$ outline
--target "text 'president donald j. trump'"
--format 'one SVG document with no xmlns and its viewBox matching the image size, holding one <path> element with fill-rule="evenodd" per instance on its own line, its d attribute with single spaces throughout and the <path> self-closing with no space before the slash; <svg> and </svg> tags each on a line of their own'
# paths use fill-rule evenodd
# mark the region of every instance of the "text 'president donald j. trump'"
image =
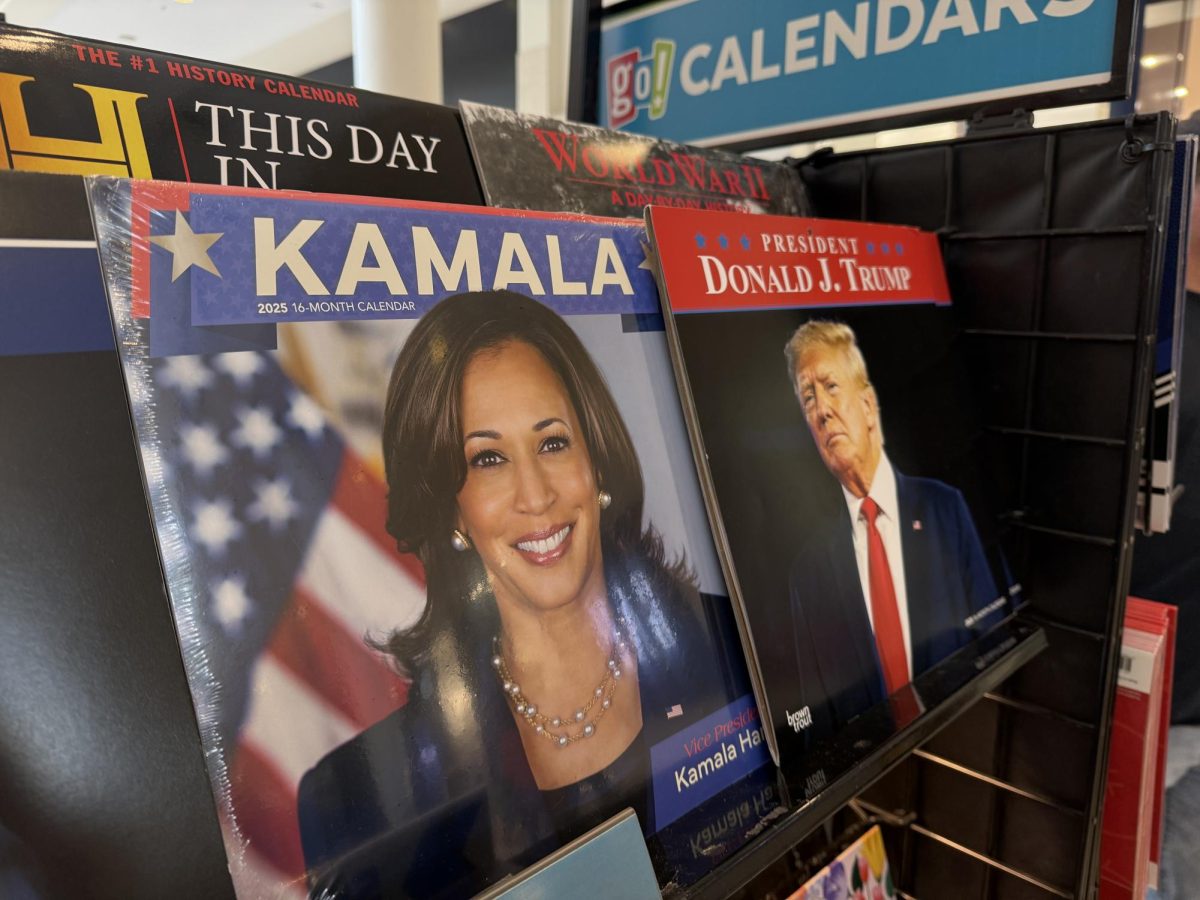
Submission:
<svg viewBox="0 0 1200 900">
<path fill-rule="evenodd" d="M 841 322 L 811 320 L 794 332 L 785 349 L 790 377 L 820 457 L 841 486 L 844 499 L 835 516 L 819 526 L 792 566 L 789 583 L 796 652 L 801 676 L 802 708 L 787 715 L 796 730 L 813 737 L 833 732 L 855 716 L 907 685 L 915 676 L 945 658 L 999 618 L 1005 603 L 997 590 L 978 535 L 961 492 L 939 481 L 907 476 L 896 470 L 885 452 L 877 397 L 853 331 Z"/>
</svg>

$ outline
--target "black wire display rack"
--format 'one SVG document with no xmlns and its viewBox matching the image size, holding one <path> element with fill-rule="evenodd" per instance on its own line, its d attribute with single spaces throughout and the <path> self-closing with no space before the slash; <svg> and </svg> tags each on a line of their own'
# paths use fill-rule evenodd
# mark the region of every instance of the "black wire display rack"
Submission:
<svg viewBox="0 0 1200 900">
<path fill-rule="evenodd" d="M 905 895 L 922 898 L 1086 898 L 1093 895 L 1098 863 L 1099 830 L 1122 619 L 1129 580 L 1139 466 L 1144 446 L 1175 126 L 1167 113 L 1064 128 L 972 135 L 946 143 L 851 154 L 814 156 L 799 166 L 816 215 L 916 225 L 939 233 L 987 438 L 981 449 L 1004 502 L 1005 543 L 1029 598 L 1019 620 L 1045 630 L 1049 649 L 1012 674 L 865 792 L 860 802 L 883 817 Z"/>
<path fill-rule="evenodd" d="M 1044 650 L 1048 644 L 1044 630 L 1020 621 L 1007 621 L 939 665 L 921 675 L 905 690 L 911 699 L 893 697 L 897 707 L 922 708 L 926 711 L 909 723 L 894 713 L 895 707 L 886 703 L 872 709 L 814 752 L 779 771 L 788 799 L 785 813 L 772 821 L 771 825 L 686 890 L 663 894 L 693 898 L 726 898 L 748 884 L 778 858 L 892 768 L 908 759 L 918 748 Z M 814 792 L 812 785 L 826 786 Z"/>
<path fill-rule="evenodd" d="M 893 767 L 868 765 L 876 780 L 853 803 L 883 824 L 903 895 L 912 898 L 1092 898 L 1095 890 L 1104 784 L 1123 615 L 1129 581 L 1140 468 L 1146 445 L 1155 335 L 1174 153 L 1174 121 L 1167 113 L 1050 129 L 1033 129 L 1027 112 L 993 128 L 978 109 L 967 138 L 933 144 L 839 154 L 823 150 L 797 164 L 814 216 L 911 225 L 939 233 L 985 438 L 978 449 L 999 491 L 1004 542 L 1027 599 L 1019 622 L 1044 634 L 1048 647 L 976 697 L 960 699 L 937 732 L 921 733 Z M 818 824 L 820 815 L 849 800 L 846 784 L 832 782 L 825 801 L 790 810 L 786 828 L 771 829 L 721 863 L 691 890 L 702 897 L 734 893 Z M 572 118 L 595 121 L 600 20 L 644 5 L 642 0 L 604 7 L 598 0 L 576 0 L 572 61 Z M 1115 53 L 1127 54 L 1126 34 Z"/>
</svg>

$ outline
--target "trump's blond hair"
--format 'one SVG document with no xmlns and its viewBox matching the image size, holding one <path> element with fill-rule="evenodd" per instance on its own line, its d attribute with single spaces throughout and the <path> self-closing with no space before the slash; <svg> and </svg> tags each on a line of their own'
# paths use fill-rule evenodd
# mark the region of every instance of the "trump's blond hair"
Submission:
<svg viewBox="0 0 1200 900">
<path fill-rule="evenodd" d="M 873 389 L 867 370 L 866 364 L 853 330 L 844 323 L 831 320 L 815 319 L 803 324 L 795 331 L 785 346 L 784 351 L 790 379 L 798 397 L 800 390 L 797 375 L 798 365 L 812 348 L 820 347 L 844 351 L 850 364 L 850 373 L 857 381 L 860 389 Z"/>
</svg>

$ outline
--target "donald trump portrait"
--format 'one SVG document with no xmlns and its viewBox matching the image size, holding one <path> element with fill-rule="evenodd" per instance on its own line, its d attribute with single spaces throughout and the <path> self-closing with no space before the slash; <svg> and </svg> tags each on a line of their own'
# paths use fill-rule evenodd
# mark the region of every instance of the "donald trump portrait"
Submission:
<svg viewBox="0 0 1200 900">
<path fill-rule="evenodd" d="M 842 322 L 810 320 L 796 330 L 784 348 L 789 375 L 818 455 L 842 489 L 836 514 L 817 525 L 794 561 L 789 575 L 789 593 L 802 698 L 806 739 L 828 734 L 907 685 L 913 678 L 953 653 L 996 620 L 1004 606 L 967 505 L 958 489 L 936 480 L 905 475 L 888 459 L 878 399 L 853 330 Z"/>
</svg>

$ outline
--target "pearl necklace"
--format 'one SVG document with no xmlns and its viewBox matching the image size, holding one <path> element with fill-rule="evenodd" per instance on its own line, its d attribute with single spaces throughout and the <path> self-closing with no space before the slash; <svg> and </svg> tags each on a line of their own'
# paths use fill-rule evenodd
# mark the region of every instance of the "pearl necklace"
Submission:
<svg viewBox="0 0 1200 900">
<path fill-rule="evenodd" d="M 538 706 L 527 699 L 512 676 L 500 649 L 499 636 L 493 638 L 494 654 L 492 660 L 505 693 L 519 717 L 530 726 L 537 735 L 544 737 L 561 749 L 594 735 L 599 721 L 611 707 L 617 683 L 621 676 L 620 662 L 627 645 L 620 631 L 614 630 L 613 643 L 603 676 L 587 701 L 568 716 L 548 716 L 539 711 Z M 581 726 L 573 734 L 566 729 L 572 725 Z M 596 714 L 588 718 L 594 708 Z"/>
</svg>

